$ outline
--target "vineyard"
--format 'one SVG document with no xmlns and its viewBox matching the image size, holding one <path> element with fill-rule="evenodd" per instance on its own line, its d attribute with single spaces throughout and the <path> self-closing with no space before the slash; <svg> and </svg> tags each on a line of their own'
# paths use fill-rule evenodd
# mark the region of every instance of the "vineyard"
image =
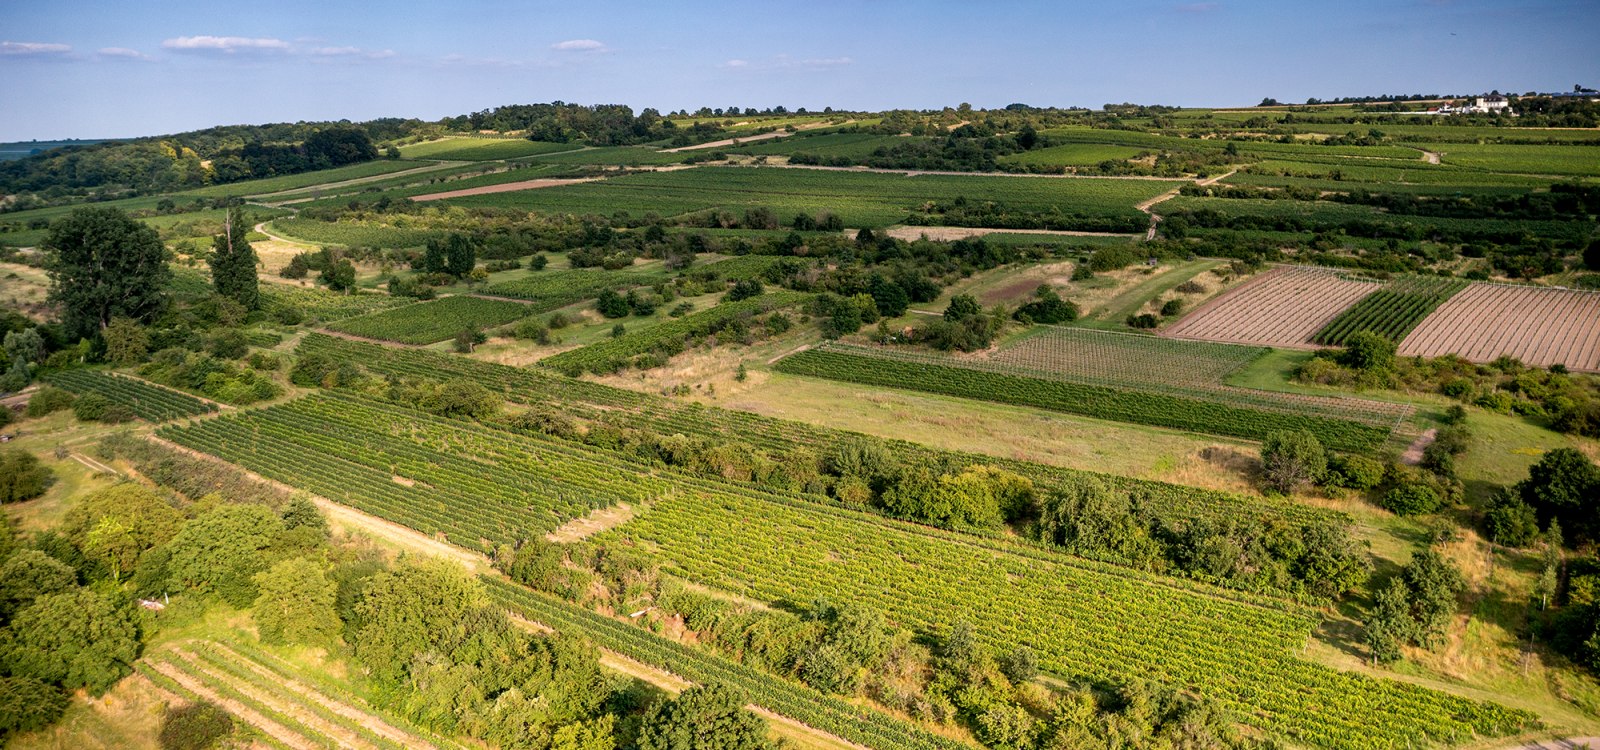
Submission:
<svg viewBox="0 0 1600 750">
<path fill-rule="evenodd" d="M 513 402 L 559 409 L 572 418 L 591 420 L 625 413 L 629 425 L 663 435 L 679 434 L 725 440 L 732 436 L 775 454 L 805 449 L 820 454 L 840 441 L 865 439 L 860 434 L 744 412 L 692 404 L 561 376 L 537 369 L 512 367 L 453 356 L 429 350 L 403 350 L 312 333 L 303 340 L 299 350 L 302 355 L 317 354 L 358 363 L 376 373 L 401 377 L 466 378 L 490 388 Z M 885 449 L 912 461 L 940 464 L 992 464 L 1028 477 L 1045 492 L 1091 475 L 1113 487 L 1137 494 L 1147 506 L 1163 514 L 1197 518 L 1268 518 L 1349 525 L 1344 515 L 1285 500 L 1249 497 L 1106 474 L 1098 474 L 971 453 L 944 451 L 905 441 L 878 439 Z"/>
<path fill-rule="evenodd" d="M 1376 283 L 1352 280 L 1336 270 L 1301 267 L 1284 267 L 1269 271 L 1203 304 L 1164 331 L 1165 335 L 1178 338 L 1304 349 L 1311 345 L 1312 338 L 1348 307 L 1377 288 Z"/>
<path fill-rule="evenodd" d="M 658 495 L 666 485 L 640 476 L 621 476 L 605 461 L 582 450 L 524 439 L 381 404 L 337 395 L 317 395 L 276 406 L 159 430 L 160 437 L 222 458 L 273 479 L 484 553 L 495 544 L 529 538 L 549 531 L 574 518 L 618 502 L 641 504 Z"/>
<path fill-rule="evenodd" d="M 476 161 L 513 159 L 571 150 L 579 147 L 572 144 L 541 142 L 520 138 L 447 138 L 408 145 L 401 149 L 402 157 L 416 159 L 422 158 L 443 160 Z"/>
<path fill-rule="evenodd" d="M 1301 743 L 1333 748 L 1384 748 L 1507 735 L 1535 722 L 1530 714 L 1406 684 L 1340 672 L 1295 658 L 1314 623 L 1289 612 L 1225 601 L 1182 590 L 1155 588 L 1140 580 L 922 534 L 862 514 L 820 507 L 778 506 L 749 497 L 709 494 L 662 499 L 651 511 L 600 537 L 628 538 L 647 545 L 668 560 L 671 573 L 702 584 L 767 601 L 808 601 L 819 592 L 882 609 L 891 619 L 928 633 L 945 634 L 961 619 L 972 623 L 979 638 L 992 647 L 1025 642 L 1039 654 L 1041 667 L 1066 678 L 1114 683 L 1151 678 L 1189 688 L 1218 700 L 1252 725 Z"/>
<path fill-rule="evenodd" d="M 1042 666 L 1068 679 L 1113 682 L 1152 678 L 1213 695 L 1256 727 L 1304 742 L 1340 749 L 1503 735 L 1531 721 L 1528 715 L 1395 682 L 1368 679 L 1303 662 L 1295 657 L 1315 622 L 1308 609 L 1076 558 L 1016 541 L 935 530 L 801 497 L 787 497 L 638 464 L 627 456 L 338 395 L 316 395 L 283 405 L 160 430 L 161 437 L 222 457 L 268 476 L 477 550 L 548 531 L 565 520 L 617 501 L 649 505 L 644 514 L 596 539 L 631 539 L 658 553 L 674 575 L 765 601 L 807 601 L 820 591 L 879 607 L 891 618 L 929 634 L 945 634 L 958 618 L 969 619 L 987 644 L 1026 642 L 1039 652 Z"/>
<path fill-rule="evenodd" d="M 979 197 L 1004 204 L 1012 211 L 1047 213 L 1069 210 L 1075 216 L 1137 220 L 1143 216 L 1132 207 L 1169 189 L 1168 183 L 1144 180 L 1076 180 L 980 175 L 917 175 L 765 168 L 703 167 L 686 170 L 632 174 L 600 181 L 540 190 L 450 199 L 451 205 L 504 207 L 549 212 L 610 215 L 622 210 L 637 215 L 654 212 L 667 217 L 714 209 L 738 212 L 762 205 L 787 218 L 800 213 L 833 212 L 849 226 L 882 226 L 899 222 L 928 202 Z"/>
<path fill-rule="evenodd" d="M 618 270 L 586 269 L 534 271 L 522 278 L 491 284 L 482 290 L 483 294 L 526 300 L 534 304 L 527 306 L 529 313 L 545 312 L 597 297 L 602 291 L 652 284 L 666 279 L 668 274 L 662 267 L 644 270 Z"/>
<path fill-rule="evenodd" d="M 273 221 L 269 226 L 270 231 L 276 234 L 314 244 L 337 245 L 348 247 L 370 247 L 403 248 L 422 247 L 431 239 L 444 239 L 449 232 L 442 230 L 418 229 L 396 227 L 374 222 L 341 221 L 333 222 L 302 218 L 282 218 Z M 348 200 L 340 198 L 325 199 L 343 205 Z"/>
<path fill-rule="evenodd" d="M 615 372 L 632 364 L 642 364 L 635 359 L 643 355 L 658 353 L 670 356 L 682 351 L 691 341 L 712 335 L 739 321 L 806 301 L 810 295 L 798 292 L 777 291 L 734 302 L 726 302 L 682 318 L 664 322 L 648 328 L 567 351 L 541 360 L 541 364 L 573 377 L 589 372 L 604 374 Z"/>
<path fill-rule="evenodd" d="M 1439 306 L 1400 342 L 1400 355 L 1433 357 L 1453 353 L 1475 362 L 1489 362 L 1503 355 L 1514 356 L 1526 364 L 1542 367 L 1560 364 L 1577 371 L 1600 372 L 1600 293 L 1524 286 L 1474 284 Z"/>
<path fill-rule="evenodd" d="M 205 414 L 217 410 L 214 405 L 190 395 L 129 377 L 94 370 L 66 370 L 50 375 L 47 379 L 50 384 L 79 395 L 94 393 L 104 396 L 112 403 L 127 407 L 138 418 L 151 422 L 157 422 Z"/>
<path fill-rule="evenodd" d="M 276 313 L 284 308 L 294 308 L 310 321 L 331 321 L 374 312 L 408 304 L 409 300 L 376 293 L 361 293 L 341 294 L 318 287 L 298 287 L 279 284 L 261 284 L 260 289 L 263 306 L 270 312 Z"/>
<path fill-rule="evenodd" d="M 481 330 L 512 322 L 535 312 L 533 306 L 518 302 L 457 295 L 385 310 L 339 321 L 328 327 L 333 330 L 353 335 L 408 344 L 429 344 L 448 339 L 464 330 Z"/>
<path fill-rule="evenodd" d="M 1316 435 L 1328 447 L 1336 450 L 1367 453 L 1376 451 L 1387 441 L 1392 427 L 1366 424 L 1346 419 L 1299 413 L 1292 409 L 1269 411 L 1166 393 L 1020 375 L 938 363 L 928 358 L 913 360 L 864 347 L 833 344 L 800 352 L 780 360 L 774 368 L 781 372 L 884 387 L 893 387 L 1053 410 L 1104 419 L 1261 441 L 1273 431 L 1305 429 Z"/>
<path fill-rule="evenodd" d="M 1425 318 L 1447 300 L 1468 286 L 1466 281 L 1440 277 L 1407 276 L 1388 283 L 1382 288 L 1366 296 L 1338 316 L 1313 338 L 1314 343 L 1326 346 L 1344 346 L 1352 335 L 1363 331 L 1375 332 L 1394 342 L 1400 342 Z"/>
<path fill-rule="evenodd" d="M 188 701 L 203 699 L 216 703 L 261 734 L 260 739 L 272 747 L 355 748 L 361 750 L 460 750 L 463 746 L 419 728 L 399 718 L 377 710 L 349 690 L 303 674 L 287 663 L 241 640 L 185 641 L 145 657 L 133 667 L 164 693 Z"/>
<path fill-rule="evenodd" d="M 606 649 L 698 684 L 714 682 L 735 688 L 759 706 L 835 736 L 876 749 L 891 750 L 955 750 L 971 746 L 930 733 L 876 711 L 857 706 L 807 687 L 763 672 L 519 586 L 488 576 L 482 578 L 490 596 L 517 614 L 540 623 L 563 634 L 585 638 Z"/>
<path fill-rule="evenodd" d="M 1268 351 L 1262 348 L 1074 328 L 1040 327 L 1035 331 L 1006 345 L 984 358 L 954 358 L 890 349 L 873 350 L 876 355 L 919 360 L 930 357 L 934 363 L 1112 387 L 1146 390 L 1249 408 L 1351 420 L 1387 429 L 1406 419 L 1413 412 L 1409 406 L 1357 398 L 1313 396 L 1248 389 L 1225 385 L 1226 379 Z"/>
</svg>

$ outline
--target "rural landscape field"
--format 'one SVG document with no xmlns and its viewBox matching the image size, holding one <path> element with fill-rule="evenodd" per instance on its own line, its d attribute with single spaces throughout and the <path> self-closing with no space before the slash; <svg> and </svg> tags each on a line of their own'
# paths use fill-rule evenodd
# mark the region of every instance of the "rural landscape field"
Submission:
<svg viewBox="0 0 1600 750">
<path fill-rule="evenodd" d="M 1597 73 L 1593 58 L 1566 60 L 1595 9 L 1367 8 L 1319 21 L 1349 51 L 1376 55 L 1388 24 L 1420 13 L 1478 40 L 1511 12 L 1552 39 L 1514 76 L 1466 45 L 1372 70 L 1261 74 L 1168 56 L 1180 32 L 1226 42 L 1257 21 L 1306 42 L 1285 61 L 1332 54 L 1307 20 L 1276 8 L 1202 2 L 1149 12 L 1087 5 L 1077 19 L 1045 6 L 1015 43 L 990 38 L 996 20 L 914 21 L 873 41 L 897 51 L 950 40 L 955 26 L 1007 67 L 963 57 L 894 93 L 865 41 L 818 43 L 815 53 L 756 55 L 731 36 L 666 53 L 678 23 L 727 24 L 775 43 L 842 34 L 822 20 L 877 19 L 882 8 L 817 7 L 782 31 L 698 9 L 672 21 L 640 7 L 607 18 L 616 35 L 527 44 L 528 11 L 500 6 L 465 15 L 406 8 L 410 48 L 381 33 L 402 20 L 290 3 L 269 36 L 177 36 L 121 9 L 73 28 L 60 8 L 17 9 L 0 64 L 18 92 L 1 125 L 0 217 L 0 746 L 29 749 L 1033 750 L 1534 749 L 1600 744 L 1600 92 L 1552 82 Z M 1036 83 L 1067 28 L 1109 31 L 1138 22 L 1153 33 L 1148 61 L 1088 39 L 1086 49 L 1160 78 L 1107 96 L 1177 103 L 1072 105 L 1090 94 Z M 682 106 L 678 99 L 743 100 L 750 85 L 788 106 Z M 602 11 L 565 8 L 537 22 L 588 29 Z M 896 106 L 934 93 L 987 104 Z M 1360 95 L 1369 90 L 1451 87 L 1452 94 Z"/>
</svg>

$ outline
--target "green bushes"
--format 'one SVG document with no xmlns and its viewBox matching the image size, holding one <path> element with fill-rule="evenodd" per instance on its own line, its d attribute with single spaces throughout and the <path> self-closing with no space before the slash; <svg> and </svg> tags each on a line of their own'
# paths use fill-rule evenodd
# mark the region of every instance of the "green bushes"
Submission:
<svg viewBox="0 0 1600 750">
<path fill-rule="evenodd" d="M 358 336 L 410 344 L 428 344 L 446 340 L 460 331 L 469 328 L 489 328 L 512 322 L 535 312 L 532 306 L 523 303 L 466 296 L 453 296 L 347 319 L 330 325 L 331 329 Z"/>
<path fill-rule="evenodd" d="M 162 750 L 208 750 L 215 747 L 233 732 L 234 726 L 232 717 L 220 707 L 208 701 L 197 701 L 169 708 L 163 720 L 159 740 Z"/>
<path fill-rule="evenodd" d="M 54 474 L 49 468 L 41 465 L 33 454 L 21 449 L 0 449 L 0 503 L 10 503 L 26 501 L 42 495 L 54 481 Z"/>
<path fill-rule="evenodd" d="M 1379 502 L 1380 506 L 1399 515 L 1416 515 L 1436 512 L 1442 505 L 1442 498 L 1436 489 L 1425 482 L 1413 481 L 1401 481 L 1382 494 Z"/>
<path fill-rule="evenodd" d="M 725 302 L 714 307 L 638 331 L 617 336 L 543 359 L 540 364 L 572 376 L 585 372 L 604 373 L 614 372 L 629 366 L 653 366 L 682 351 L 694 340 L 730 331 L 744 330 L 744 335 L 754 335 L 749 323 L 758 315 L 805 302 L 810 296 L 801 293 L 781 291 L 733 302 Z"/>
</svg>

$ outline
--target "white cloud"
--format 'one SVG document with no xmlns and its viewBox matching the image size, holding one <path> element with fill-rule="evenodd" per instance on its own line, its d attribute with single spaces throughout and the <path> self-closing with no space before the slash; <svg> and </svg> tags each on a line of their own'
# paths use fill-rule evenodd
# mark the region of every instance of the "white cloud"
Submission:
<svg viewBox="0 0 1600 750">
<path fill-rule="evenodd" d="M 578 51 L 593 52 L 604 51 L 607 49 L 603 43 L 599 41 L 591 39 L 574 39 L 556 43 L 550 48 L 560 51 Z"/>
<path fill-rule="evenodd" d="M 137 50 L 119 47 L 108 47 L 97 50 L 96 54 L 103 58 L 118 58 L 145 61 L 149 61 L 155 59 L 150 56 Z"/>
<path fill-rule="evenodd" d="M 161 47 L 182 52 L 202 52 L 232 54 L 239 52 L 287 52 L 290 48 L 289 42 L 273 38 L 249 38 L 245 37 L 200 35 L 163 40 Z"/>
<path fill-rule="evenodd" d="M 3 41 L 0 45 L 0 55 L 30 56 L 57 55 L 69 53 L 72 49 L 70 45 L 54 43 L 19 42 Z"/>
<path fill-rule="evenodd" d="M 749 65 L 748 61 L 741 59 L 730 59 L 722 64 L 722 67 L 731 68 L 739 68 L 746 67 Z"/>
<path fill-rule="evenodd" d="M 361 48 L 345 46 L 347 47 L 323 47 L 311 49 L 310 54 L 317 56 L 352 56 L 361 54 Z"/>
<path fill-rule="evenodd" d="M 820 68 L 836 67 L 853 64 L 853 59 L 847 56 L 842 57 L 828 58 L 814 58 L 801 60 L 798 64 L 803 67 Z"/>
<path fill-rule="evenodd" d="M 796 58 L 787 54 L 779 54 L 770 58 L 754 60 L 731 59 L 718 66 L 727 69 L 758 71 L 793 70 L 823 70 L 836 68 L 853 64 L 853 58 L 847 56 L 819 58 Z"/>
</svg>

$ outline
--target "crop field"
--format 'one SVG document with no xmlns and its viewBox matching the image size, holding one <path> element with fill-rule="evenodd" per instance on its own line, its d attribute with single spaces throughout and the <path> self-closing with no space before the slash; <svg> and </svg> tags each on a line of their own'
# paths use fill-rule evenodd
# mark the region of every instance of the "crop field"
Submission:
<svg viewBox="0 0 1600 750">
<path fill-rule="evenodd" d="M 661 166 L 681 163 L 695 152 L 664 152 L 651 147 L 635 146 L 603 146 L 530 157 L 529 161 L 534 163 L 556 165 L 635 166 Z"/>
<path fill-rule="evenodd" d="M 454 199 L 449 203 L 467 206 L 493 206 L 557 212 L 610 214 L 620 210 L 639 215 L 651 212 L 669 216 L 714 209 L 738 212 L 757 206 L 769 207 L 781 216 L 832 211 L 850 226 L 883 226 L 901 221 L 925 202 L 968 197 L 1003 202 L 1010 208 L 1097 218 L 1139 218 L 1134 204 L 1165 192 L 1168 183 L 1144 180 L 1080 180 L 1001 176 L 931 175 L 905 176 L 894 174 L 770 168 L 704 167 L 687 170 L 633 174 L 597 182 L 545 190 Z"/>
<path fill-rule="evenodd" d="M 503 167 L 503 165 L 474 163 L 456 164 L 419 162 L 432 167 L 417 171 L 410 171 L 339 187 L 329 187 L 325 184 L 272 193 L 261 197 L 274 203 L 318 199 L 337 194 L 346 195 L 361 193 L 368 194 L 380 194 L 387 191 L 414 185 L 422 185 L 446 180 L 463 175 L 472 174 Z"/>
<path fill-rule="evenodd" d="M 133 666 L 164 693 L 186 700 L 208 699 L 263 735 L 266 745 L 279 748 L 358 748 L 362 750 L 404 750 L 411 747 L 432 750 L 456 750 L 462 746 L 374 708 L 345 688 L 335 687 L 300 673 L 286 662 L 240 640 L 185 640 L 147 656 Z"/>
<path fill-rule="evenodd" d="M 151 422 L 156 422 L 205 414 L 217 410 L 214 405 L 190 395 L 133 378 L 100 371 L 84 370 L 66 370 L 49 376 L 48 382 L 52 385 L 77 394 L 98 393 L 114 403 L 127 407 L 139 418 Z"/>
<path fill-rule="evenodd" d="M 600 538 L 627 538 L 648 545 L 669 560 L 669 572 L 699 583 L 765 601 L 806 601 L 818 592 L 879 608 L 894 620 L 928 633 L 946 633 L 961 619 L 975 624 L 975 634 L 987 644 L 1028 643 L 1038 654 L 1042 669 L 1061 676 L 1116 684 L 1135 679 L 1154 679 L 1214 697 L 1249 724 L 1300 743 L 1339 749 L 1391 747 L 1505 735 L 1532 721 L 1528 714 L 1395 681 L 1370 679 L 1303 661 L 1296 657 L 1314 622 L 1298 612 L 1232 602 L 1187 590 L 1152 588 L 1144 580 L 1062 558 L 925 531 L 843 509 L 775 503 L 751 494 L 705 492 L 662 499 L 648 512 Z"/>
<path fill-rule="evenodd" d="M 1266 141 L 1186 138 L 1136 131 L 1075 127 L 1041 130 L 1044 135 L 1071 143 L 1088 143 L 1129 146 L 1144 149 L 1160 149 L 1180 151 L 1224 150 L 1231 144 L 1241 156 L 1260 158 L 1306 156 L 1329 157 L 1360 157 L 1364 159 L 1417 160 L 1421 157 L 1415 150 L 1401 146 L 1326 146 L 1313 143 L 1279 143 Z"/>
<path fill-rule="evenodd" d="M 681 434 L 717 439 L 735 435 L 755 446 L 779 453 L 805 449 L 820 454 L 842 440 L 860 438 L 856 433 L 745 412 L 678 402 L 661 397 L 565 377 L 537 368 L 512 367 L 420 349 L 399 349 L 312 333 L 300 343 L 300 354 L 320 353 L 362 364 L 367 370 L 386 375 L 439 379 L 465 378 L 486 386 L 512 402 L 556 408 L 574 418 L 590 419 L 625 411 L 636 426 L 663 434 Z M 882 441 L 899 456 L 965 464 L 988 463 L 1022 474 L 1047 491 L 1090 474 L 1111 486 L 1138 493 L 1147 504 L 1161 512 L 1188 517 L 1268 517 L 1345 524 L 1350 520 L 1341 514 L 1285 500 L 1240 497 L 1231 494 L 1107 474 L 1098 474 L 977 454 L 942 451 L 906 441 Z"/>
<path fill-rule="evenodd" d="M 1312 185 L 1332 185 L 1326 189 L 1347 191 L 1362 183 L 1380 183 L 1367 188 L 1387 192 L 1443 191 L 1447 188 L 1493 189 L 1521 193 L 1533 188 L 1549 186 L 1551 179 L 1536 176 L 1500 175 L 1460 167 L 1430 164 L 1421 160 L 1400 164 L 1366 164 L 1345 160 L 1338 162 L 1285 159 L 1268 159 L 1246 167 L 1225 182 L 1239 184 L 1272 184 L 1267 180 L 1297 177 L 1315 182 L 1305 183 Z"/>
<path fill-rule="evenodd" d="M 1524 286 L 1473 284 L 1438 307 L 1400 342 L 1399 353 L 1406 356 L 1437 356 L 1453 353 L 1475 362 L 1488 362 L 1507 354 L 1527 364 L 1544 368 L 1558 363 L 1575 370 L 1600 372 L 1600 293 Z"/>
<path fill-rule="evenodd" d="M 820 133 L 816 134 L 803 134 L 767 141 L 725 147 L 720 150 L 732 153 L 755 155 L 789 155 L 802 152 L 813 156 L 862 158 L 870 155 L 879 148 L 914 142 L 927 142 L 927 138 L 863 133 Z"/>
<path fill-rule="evenodd" d="M 463 138 L 448 138 L 401 146 L 402 157 L 414 159 L 429 159 L 463 161 L 480 161 L 513 159 L 578 149 L 579 145 L 533 141 L 523 138 L 488 138 L 467 137 Z"/>
<path fill-rule="evenodd" d="M 449 233 L 444 230 L 417 229 L 396 227 L 384 224 L 352 221 L 327 222 L 314 219 L 294 218 L 275 219 L 267 228 L 275 234 L 315 244 L 338 245 L 350 247 L 414 248 L 423 246 L 431 239 L 442 239 Z"/>
<path fill-rule="evenodd" d="M 328 326 L 333 330 L 358 336 L 409 344 L 428 344 L 445 340 L 466 329 L 482 330 L 512 322 L 535 312 L 533 306 L 519 302 L 458 295 L 384 310 L 343 320 Z"/>
<path fill-rule="evenodd" d="M 1377 282 L 1352 280 L 1337 270 L 1300 267 L 1275 269 L 1261 274 L 1243 285 L 1210 300 L 1165 330 L 1164 335 L 1179 338 L 1293 348 L 1311 347 L 1313 337 L 1350 306 L 1379 287 Z"/>
<path fill-rule="evenodd" d="M 706 651 L 688 646 L 640 628 L 496 578 L 485 576 L 481 578 L 491 597 L 517 614 L 560 632 L 589 640 L 606 649 L 696 683 L 717 682 L 737 688 L 756 705 L 851 742 L 886 750 L 961 750 L 970 746 L 926 731 L 881 713 L 861 708 L 798 683 L 776 677 Z"/>
<path fill-rule="evenodd" d="M 1386 212 L 1378 207 L 1321 200 L 1316 201 L 1219 198 L 1181 195 L 1160 204 L 1159 211 L 1163 215 L 1180 212 L 1211 212 L 1224 219 L 1247 218 L 1289 230 L 1313 230 L 1323 228 L 1340 228 L 1352 222 L 1375 223 L 1418 232 L 1423 236 L 1437 233 L 1480 238 L 1502 238 L 1508 242 L 1519 240 L 1524 234 L 1557 241 L 1580 242 L 1588 238 L 1591 228 L 1584 222 L 1565 220 L 1545 220 L 1435 217 Z M 1200 216 L 1193 216 L 1190 221 L 1204 226 L 1208 223 Z"/>
<path fill-rule="evenodd" d="M 361 293 L 341 294 L 319 287 L 298 287 L 281 284 L 261 284 L 260 291 L 265 305 L 269 310 L 280 307 L 289 306 L 297 308 L 308 319 L 326 322 L 361 315 L 407 304 L 409 300 L 376 293 Z"/>
<path fill-rule="evenodd" d="M 495 163 L 479 163 L 450 168 L 462 170 L 457 177 L 450 179 L 422 179 L 406 182 L 379 190 L 362 190 L 357 197 L 361 202 L 375 202 L 386 198 L 392 201 L 410 198 L 414 196 L 450 191 L 501 185 L 508 183 L 563 176 L 571 173 L 571 168 L 546 165 L 529 165 L 518 162 L 510 165 Z M 350 197 L 334 196 L 311 201 L 306 205 L 318 208 L 343 206 L 348 204 Z M 442 177 L 447 177 L 449 173 L 440 172 Z M 430 177 L 432 173 L 417 176 Z"/>
<path fill-rule="evenodd" d="M 763 295 L 733 302 L 726 302 L 681 318 L 667 321 L 643 330 L 604 340 L 543 359 L 540 364 L 572 376 L 578 376 L 585 372 L 610 373 L 626 367 L 636 357 L 658 351 L 672 355 L 681 350 L 686 342 L 710 335 L 735 320 L 799 304 L 810 298 L 807 294 L 789 291 L 775 291 Z"/>
<path fill-rule="evenodd" d="M 770 602 L 805 601 L 818 590 L 881 608 L 890 618 L 927 633 L 945 634 L 959 616 L 976 623 L 978 637 L 991 645 L 1011 641 L 1030 643 L 1047 670 L 1067 678 L 1112 682 L 1153 678 L 1216 697 L 1254 726 L 1300 741 L 1341 749 L 1505 735 L 1531 720 L 1526 714 L 1397 682 L 1368 679 L 1308 663 L 1295 657 L 1316 621 L 1307 609 L 1066 556 L 1014 541 L 944 532 L 804 499 L 793 499 L 649 468 L 622 455 L 337 395 L 316 395 L 281 405 L 159 431 L 163 437 L 400 523 L 478 550 L 553 528 L 560 521 L 615 502 L 652 502 L 649 511 L 599 538 L 629 539 L 650 545 L 680 577 Z"/>
<path fill-rule="evenodd" d="M 690 271 L 705 271 L 714 272 L 719 279 L 736 281 L 760 277 L 768 269 L 776 265 L 782 258 L 778 256 L 756 255 L 746 255 L 742 256 L 734 256 L 695 266 Z"/>
<path fill-rule="evenodd" d="M 1401 341 L 1425 318 L 1449 298 L 1467 287 L 1468 281 L 1439 277 L 1406 276 L 1390 282 L 1363 298 L 1338 316 L 1314 337 L 1314 343 L 1326 346 L 1343 346 L 1352 335 L 1363 331 L 1375 332 L 1394 342 Z"/>
<path fill-rule="evenodd" d="M 667 279 L 667 271 L 659 266 L 651 269 L 631 270 L 576 269 L 555 271 L 530 271 L 526 277 L 491 284 L 482 290 L 482 294 L 526 300 L 535 304 L 528 306 L 529 312 L 545 312 L 597 297 L 603 291 L 650 284 Z"/>
<path fill-rule="evenodd" d="M 1106 161 L 1131 159 L 1151 149 L 1130 146 L 1090 143 L 1071 143 L 1002 157 L 998 161 L 1005 164 L 1037 164 L 1055 166 L 1091 166 Z"/>
<path fill-rule="evenodd" d="M 422 167 L 428 164 L 410 161 L 380 159 L 329 169 L 298 173 L 225 184 L 185 191 L 180 196 L 193 197 L 219 197 L 259 195 L 354 179 L 383 175 Z"/>
<path fill-rule="evenodd" d="M 1034 407 L 1110 420 L 1262 441 L 1272 431 L 1306 429 L 1317 435 L 1331 449 L 1356 452 L 1374 452 L 1386 442 L 1394 424 L 1374 425 L 1345 418 L 1320 416 L 1282 402 L 1271 412 L 1252 405 L 1242 405 L 1223 395 L 1126 387 L 1079 379 L 1029 376 L 1008 368 L 980 369 L 945 363 L 934 356 L 903 355 L 877 348 L 832 344 L 787 356 L 775 365 L 780 372 L 875 386 L 899 388 Z"/>
<path fill-rule="evenodd" d="M 1459 143 L 1439 145 L 1431 150 L 1441 152 L 1441 163 L 1488 171 L 1509 173 L 1584 176 L 1594 176 L 1600 169 L 1600 144 L 1584 146 Z"/>
</svg>

